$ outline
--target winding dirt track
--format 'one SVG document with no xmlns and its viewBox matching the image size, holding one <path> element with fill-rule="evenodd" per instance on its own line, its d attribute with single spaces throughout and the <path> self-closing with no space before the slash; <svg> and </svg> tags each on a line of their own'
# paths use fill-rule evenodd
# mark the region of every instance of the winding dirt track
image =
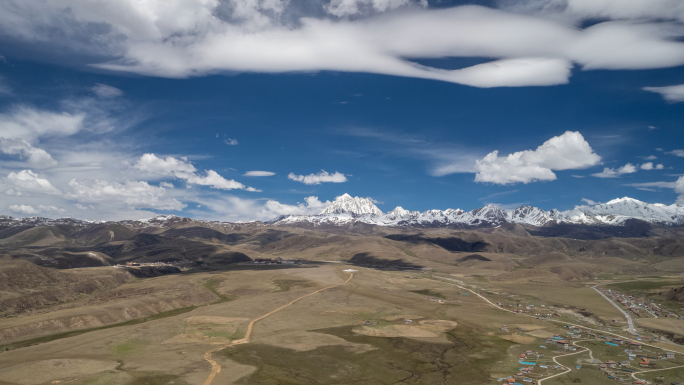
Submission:
<svg viewBox="0 0 684 385">
<path fill-rule="evenodd" d="M 230 346 L 248 343 L 252 334 L 254 326 L 257 322 L 266 318 L 282 310 L 307 297 L 314 295 L 323 291 L 347 284 L 353 277 L 353 273 L 349 273 L 349 277 L 343 283 L 323 288 L 313 292 L 297 298 L 294 300 L 278 308 L 251 321 L 249 324 L 244 338 L 232 341 L 230 344 L 222 345 L 209 351 L 204 354 L 204 359 L 212 365 L 212 371 L 204 383 L 204 385 L 211 385 L 211 384 L 216 376 L 221 370 L 221 366 L 216 361 L 212 359 L 213 354 Z"/>
</svg>

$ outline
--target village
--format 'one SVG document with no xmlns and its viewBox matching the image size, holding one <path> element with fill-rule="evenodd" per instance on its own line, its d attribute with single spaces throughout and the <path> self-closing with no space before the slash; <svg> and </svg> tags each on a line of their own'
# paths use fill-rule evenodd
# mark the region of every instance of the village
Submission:
<svg viewBox="0 0 684 385">
<path fill-rule="evenodd" d="M 671 311 L 661 308 L 652 300 L 641 297 L 637 297 L 614 290 L 603 288 L 598 288 L 598 290 L 624 307 L 638 317 L 675 317 L 679 319 L 684 319 L 684 314 L 676 314 Z"/>
<path fill-rule="evenodd" d="M 519 344 L 520 351 L 517 355 L 517 362 L 520 366 L 515 373 L 497 379 L 497 382 L 507 384 L 539 383 L 545 379 L 566 372 L 581 370 L 595 371 L 603 374 L 608 379 L 621 383 L 640 385 L 653 383 L 637 378 L 640 371 L 674 368 L 684 364 L 682 357 L 676 357 L 675 353 L 650 346 L 651 338 L 643 336 L 636 337 L 636 341 L 628 341 L 613 335 L 603 335 L 595 330 L 591 330 L 576 326 L 564 325 L 565 332 L 548 337 L 543 345 L 539 345 L 539 352 Z M 527 329 L 518 326 L 513 334 L 526 335 Z M 504 333 L 510 333 L 508 325 L 502 325 L 499 329 Z M 566 356 L 570 356 L 562 365 L 557 359 Z M 658 384 L 664 382 L 653 382 Z"/>
<path fill-rule="evenodd" d="M 117 264 L 112 267 L 116 268 L 132 268 L 151 267 L 155 267 L 159 268 L 164 267 L 176 267 L 182 270 L 187 270 L 192 263 L 192 261 L 185 259 L 180 260 L 168 262 L 161 261 L 149 262 L 136 262 L 138 261 L 127 262 L 124 264 Z"/>
<path fill-rule="evenodd" d="M 257 258 L 252 261 L 247 263 L 250 263 L 260 265 L 272 265 L 285 264 L 300 265 L 305 263 L 305 261 L 300 259 L 285 259 L 278 257 L 274 259 L 266 258 Z"/>
</svg>

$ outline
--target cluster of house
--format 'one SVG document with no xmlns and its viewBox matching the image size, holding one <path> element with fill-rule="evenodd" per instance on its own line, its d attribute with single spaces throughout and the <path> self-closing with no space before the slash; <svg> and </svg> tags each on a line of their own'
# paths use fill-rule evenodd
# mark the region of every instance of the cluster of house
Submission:
<svg viewBox="0 0 684 385">
<path fill-rule="evenodd" d="M 523 304 L 519 303 L 511 305 L 507 305 L 497 301 L 496 305 L 502 308 L 511 308 L 511 311 L 518 313 L 529 314 L 534 312 L 534 315 L 541 316 L 544 318 L 546 318 L 553 315 L 553 311 L 546 309 L 546 305 L 541 305 L 537 307 L 533 304 Z"/>
<path fill-rule="evenodd" d="M 666 352 L 664 356 L 651 357 L 643 351 L 640 343 L 636 342 L 629 342 L 629 349 L 625 349 L 629 360 L 624 360 L 619 363 L 611 360 L 606 361 L 599 365 L 599 370 L 605 372 L 612 379 L 622 382 L 629 381 L 629 377 L 621 377 L 625 372 L 630 373 L 634 372 L 634 366 L 647 369 L 652 369 L 657 367 L 654 361 L 663 360 L 671 360 L 675 359 L 675 353 L 671 352 Z M 607 339 L 606 345 L 617 346 L 624 345 L 626 342 L 619 338 L 612 338 L 601 336 L 597 338 Z M 642 380 L 636 380 L 631 384 L 647 384 Z M 636 366 L 634 363 L 636 360 Z"/>
<path fill-rule="evenodd" d="M 600 289 L 603 293 L 624 306 L 629 310 L 636 315 L 640 315 L 640 311 L 642 310 L 658 317 L 677 317 L 682 320 L 684 316 L 675 314 L 670 311 L 660 308 L 651 300 L 647 300 L 643 298 L 638 298 L 628 294 L 623 294 L 617 291 L 601 288 Z"/>
<path fill-rule="evenodd" d="M 440 298 L 434 297 L 425 297 L 426 301 L 430 301 L 434 302 L 443 303 L 441 304 L 448 302 L 445 300 Z"/>
<path fill-rule="evenodd" d="M 542 369 L 560 369 L 561 365 L 552 365 L 538 364 L 537 362 L 542 355 L 532 350 L 528 350 L 518 356 L 518 362 L 524 366 L 519 368 L 518 372 L 507 377 L 500 378 L 497 380 L 506 384 L 513 384 L 511 385 L 521 384 L 519 381 L 530 383 L 537 381 L 529 377 L 539 377 L 543 375 L 533 373 L 535 366 L 537 366 Z M 507 325 L 503 325 L 501 330 L 507 329 Z"/>
<path fill-rule="evenodd" d="M 288 260 L 278 257 L 274 259 L 266 258 L 258 258 L 254 259 L 253 263 L 256 264 L 263 264 L 267 265 L 280 264 L 303 264 L 304 262 L 303 260 L 299 259 L 294 259 Z"/>
<path fill-rule="evenodd" d="M 118 264 L 114 266 L 115 268 L 134 267 L 132 268 L 145 267 L 181 267 L 192 263 L 192 261 L 185 259 L 182 260 L 169 262 L 155 261 L 157 262 L 128 262 L 125 264 Z"/>
<path fill-rule="evenodd" d="M 58 264 L 58 261 L 50 257 L 40 256 L 41 262 L 44 264 Z"/>
</svg>

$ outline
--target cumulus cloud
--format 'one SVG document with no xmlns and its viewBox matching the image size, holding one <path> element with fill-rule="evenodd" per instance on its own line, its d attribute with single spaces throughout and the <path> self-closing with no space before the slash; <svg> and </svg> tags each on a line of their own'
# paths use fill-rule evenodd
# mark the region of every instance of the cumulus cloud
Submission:
<svg viewBox="0 0 684 385">
<path fill-rule="evenodd" d="M 188 183 L 192 184 L 208 186 L 217 189 L 229 190 L 234 189 L 242 189 L 256 192 L 261 191 L 251 187 L 247 187 L 241 183 L 231 179 L 231 180 L 226 179 L 213 170 L 206 170 L 203 175 L 198 174 L 196 168 L 185 158 L 178 159 L 170 156 L 164 158 L 160 158 L 153 154 L 149 153 L 144 155 L 135 163 L 134 168 L 161 176 L 172 177 L 184 180 Z"/>
<path fill-rule="evenodd" d="M 630 163 L 628 163 L 623 166 L 617 169 L 613 168 L 604 168 L 603 172 L 592 174 L 592 176 L 602 178 L 617 178 L 624 174 L 628 174 L 637 172 L 637 168 Z"/>
<path fill-rule="evenodd" d="M 131 208 L 148 208 L 166 210 L 182 210 L 186 205 L 173 198 L 164 198 L 167 192 L 165 188 L 151 185 L 144 181 L 127 181 L 122 183 L 99 180 L 80 181 L 73 179 L 68 183 L 72 190 L 67 194 L 67 198 L 76 200 L 81 203 L 119 203 Z"/>
<path fill-rule="evenodd" d="M 640 166 L 640 169 L 645 170 L 655 170 L 653 169 L 659 170 L 664 169 L 664 166 L 661 164 L 654 165 L 652 162 L 648 162 L 643 164 Z"/>
<path fill-rule="evenodd" d="M 643 158 L 646 160 L 653 160 L 657 159 L 657 157 L 653 155 L 650 155 Z"/>
<path fill-rule="evenodd" d="M 244 174 L 244 176 L 262 177 L 271 176 L 275 175 L 277 173 L 266 171 L 260 171 L 254 170 L 256 171 L 249 171 Z"/>
<path fill-rule="evenodd" d="M 557 178 L 553 171 L 588 168 L 599 163 L 601 159 L 594 151 L 589 144 L 579 132 L 568 131 L 561 135 L 551 138 L 536 149 L 517 152 L 504 156 L 499 156 L 497 151 L 493 151 L 482 159 L 476 161 L 476 173 L 475 182 L 489 182 L 503 185 L 517 183 L 528 183 L 536 181 L 549 181 Z"/>
<path fill-rule="evenodd" d="M 284 0 L 250 1 L 238 0 L 111 2 L 13 0 L 0 2 L 0 32 L 27 42 L 54 43 L 74 51 L 95 52 L 112 59 L 96 66 L 107 69 L 156 76 L 181 77 L 204 75 L 224 71 L 281 72 L 325 70 L 374 73 L 448 81 L 480 87 L 566 84 L 574 62 L 586 69 L 638 69 L 672 67 L 684 64 L 683 44 L 679 38 L 684 34 L 677 24 L 661 21 L 679 19 L 680 1 L 672 0 L 639 0 L 622 1 L 594 0 L 542 1 L 544 13 L 531 10 L 527 14 L 477 6 L 464 6 L 426 10 L 418 7 L 392 12 L 411 4 L 427 5 L 425 0 L 336 0 L 303 7 L 299 3 Z M 464 69 L 446 70 L 418 64 L 415 58 L 488 57 L 492 62 Z M 575 27 L 577 19 L 604 19 L 584 29 Z M 81 31 L 96 31 L 86 35 Z"/>
<path fill-rule="evenodd" d="M 38 167 L 47 167 L 56 165 L 57 163 L 52 157 L 52 156 L 43 149 L 33 147 L 30 143 L 23 139 L 9 139 L 0 137 L 0 152 L 10 155 L 17 155 L 22 159 L 26 159 L 31 166 Z"/>
<path fill-rule="evenodd" d="M 320 170 L 322 171 L 316 174 L 302 175 L 297 175 L 293 173 L 288 174 L 288 179 L 299 182 L 309 185 L 317 185 L 323 183 L 342 183 L 348 181 L 345 175 L 339 172 L 329 173 L 324 170 Z"/>
<path fill-rule="evenodd" d="M 684 149 L 678 149 L 671 151 L 665 153 L 668 154 L 674 155 L 678 157 L 684 157 Z"/>
<path fill-rule="evenodd" d="M 17 195 L 15 189 L 36 193 L 49 194 L 61 194 L 61 192 L 57 189 L 46 179 L 42 178 L 31 170 L 23 170 L 17 173 L 13 172 L 10 172 L 7 177 L 7 182 L 15 188 L 10 190 L 13 192 L 7 195 Z"/>
<path fill-rule="evenodd" d="M 119 97 L 125 93 L 123 91 L 115 87 L 104 84 L 98 83 L 90 89 L 99 97 L 105 99 L 109 99 Z"/>
<path fill-rule="evenodd" d="M 644 87 L 643 90 L 658 93 L 668 102 L 684 102 L 684 84 L 678 85 L 659 87 Z"/>
<path fill-rule="evenodd" d="M 57 213 L 61 214 L 66 212 L 66 210 L 54 206 L 48 205 L 41 205 L 35 206 L 20 204 L 9 205 L 9 210 L 17 214 L 28 215 L 32 215 L 40 213 Z"/>
<path fill-rule="evenodd" d="M 223 140 L 228 145 L 238 145 L 238 141 L 235 139 L 229 138 L 227 138 Z"/>
</svg>

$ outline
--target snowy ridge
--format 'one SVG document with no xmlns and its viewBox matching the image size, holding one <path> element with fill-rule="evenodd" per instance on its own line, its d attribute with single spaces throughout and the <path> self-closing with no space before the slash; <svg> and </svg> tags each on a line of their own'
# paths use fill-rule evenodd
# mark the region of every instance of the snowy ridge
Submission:
<svg viewBox="0 0 684 385">
<path fill-rule="evenodd" d="M 590 206 L 577 206 L 571 210 L 561 212 L 556 210 L 547 211 L 531 206 L 523 206 L 514 210 L 505 210 L 493 205 L 489 205 L 467 212 L 459 209 L 435 210 L 428 210 L 424 212 L 410 211 L 398 207 L 384 215 L 369 199 L 355 198 L 345 194 L 338 198 L 319 215 L 297 216 L 286 216 L 278 218 L 270 223 L 280 224 L 347 225 L 355 222 L 383 226 L 397 226 L 401 227 L 420 226 L 438 227 L 443 226 L 495 226 L 507 223 L 542 226 L 558 223 L 565 223 L 595 225 L 624 225 L 628 219 L 638 219 L 654 224 L 669 226 L 684 226 L 684 206 L 673 204 L 669 206 L 661 204 L 651 204 L 627 197 L 612 200 L 606 203 Z"/>
</svg>

